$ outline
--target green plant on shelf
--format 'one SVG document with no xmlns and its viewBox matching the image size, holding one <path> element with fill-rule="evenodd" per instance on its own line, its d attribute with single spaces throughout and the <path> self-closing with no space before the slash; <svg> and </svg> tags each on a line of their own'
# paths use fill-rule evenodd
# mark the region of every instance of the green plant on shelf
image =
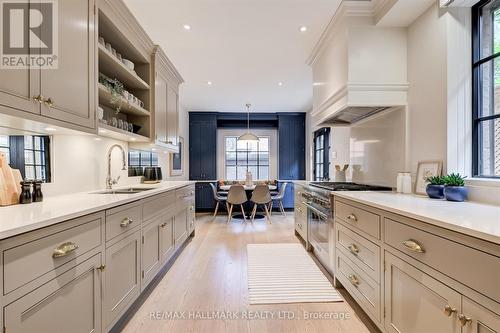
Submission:
<svg viewBox="0 0 500 333">
<path fill-rule="evenodd" d="M 426 177 L 426 181 L 431 185 L 445 185 L 445 177 L 443 176 L 432 176 L 427 178 Z"/>
<path fill-rule="evenodd" d="M 115 114 L 118 114 L 120 111 L 122 106 L 123 100 L 124 87 L 122 83 L 116 79 L 112 79 L 105 75 L 106 74 L 99 73 L 99 82 L 110 92 L 111 96 L 110 102 L 115 108 Z"/>
<path fill-rule="evenodd" d="M 453 173 L 444 177 L 446 186 L 454 186 L 461 187 L 465 186 L 465 181 L 463 180 L 467 177 L 464 177 L 457 173 Z"/>
</svg>

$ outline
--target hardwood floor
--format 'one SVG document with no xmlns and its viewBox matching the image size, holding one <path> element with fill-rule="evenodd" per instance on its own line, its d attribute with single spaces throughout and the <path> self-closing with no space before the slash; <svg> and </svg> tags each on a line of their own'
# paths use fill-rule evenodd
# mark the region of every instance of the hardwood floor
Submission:
<svg viewBox="0 0 500 333">
<path fill-rule="evenodd" d="M 293 229 L 293 213 L 288 213 L 288 217 L 284 218 L 275 213 L 272 217 L 273 224 L 269 225 L 263 220 L 245 224 L 240 220 L 235 220 L 230 224 L 226 224 L 226 216 L 218 216 L 215 220 L 209 215 L 198 215 L 196 237 L 188 244 L 170 269 L 124 328 L 123 332 L 129 333 L 142 332 L 169 332 L 182 333 L 186 332 L 233 333 L 247 332 L 264 333 L 284 332 L 288 333 L 319 332 L 337 333 L 344 332 L 354 333 L 371 332 L 373 328 L 368 329 L 354 310 L 347 302 L 333 303 L 316 303 L 261 305 L 248 305 L 246 249 L 248 243 L 261 243 L 298 242 Z M 313 312 L 330 314 L 330 316 L 343 315 L 345 319 L 314 319 L 304 320 L 304 314 Z M 215 311 L 219 311 L 219 319 L 210 319 L 209 314 L 213 318 Z M 287 315 L 291 319 L 277 318 Z M 223 311 L 227 318 L 222 318 Z"/>
</svg>

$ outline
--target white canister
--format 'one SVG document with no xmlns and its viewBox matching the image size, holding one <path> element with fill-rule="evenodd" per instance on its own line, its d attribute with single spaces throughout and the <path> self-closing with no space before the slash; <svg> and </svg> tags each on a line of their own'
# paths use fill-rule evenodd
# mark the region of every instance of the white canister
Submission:
<svg viewBox="0 0 500 333">
<path fill-rule="evenodd" d="M 409 172 L 405 172 L 403 176 L 403 184 L 402 189 L 404 194 L 411 194 L 412 192 L 411 175 Z"/>
<path fill-rule="evenodd" d="M 396 191 L 398 193 L 403 193 L 403 181 L 404 173 L 402 172 L 398 172 L 397 178 L 397 182 Z"/>
</svg>

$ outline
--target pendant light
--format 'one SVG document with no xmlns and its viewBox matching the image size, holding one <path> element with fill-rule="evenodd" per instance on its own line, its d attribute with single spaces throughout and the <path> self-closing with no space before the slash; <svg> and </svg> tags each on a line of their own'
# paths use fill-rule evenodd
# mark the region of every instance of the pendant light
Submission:
<svg viewBox="0 0 500 333">
<path fill-rule="evenodd" d="M 251 104 L 246 104 L 247 112 L 247 133 L 243 134 L 244 135 L 239 136 L 238 140 L 243 141 L 259 141 L 259 139 L 255 134 L 251 133 L 250 132 L 250 120 L 249 118 L 250 114 L 250 110 Z"/>
</svg>

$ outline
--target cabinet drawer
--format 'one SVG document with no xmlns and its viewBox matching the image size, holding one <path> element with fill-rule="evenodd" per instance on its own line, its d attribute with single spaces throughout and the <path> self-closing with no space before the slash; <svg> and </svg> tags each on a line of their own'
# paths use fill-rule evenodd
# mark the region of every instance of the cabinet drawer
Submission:
<svg viewBox="0 0 500 333">
<path fill-rule="evenodd" d="M 340 224 L 337 224 L 336 247 L 373 279 L 378 282 L 380 282 L 380 247 Z"/>
<path fill-rule="evenodd" d="M 43 275 L 51 271 L 102 244 L 101 235 L 101 215 L 91 215 L 91 216 L 78 219 L 74 221 L 82 221 L 82 223 L 67 229 L 39 238 L 34 238 L 23 244 L 14 246 L 3 251 L 4 294 L 9 293 Z M 30 234 L 36 235 L 39 231 L 35 231 Z M 63 223 L 72 223 L 68 221 Z"/>
<path fill-rule="evenodd" d="M 156 216 L 162 213 L 163 211 L 168 209 L 175 205 L 175 191 L 168 191 L 170 192 L 163 193 L 155 196 L 149 199 L 143 200 L 143 221 L 147 221 Z"/>
<path fill-rule="evenodd" d="M 179 199 L 190 198 L 194 198 L 195 192 L 194 186 L 187 186 L 176 190 L 176 198 Z"/>
<path fill-rule="evenodd" d="M 141 225 L 142 218 L 141 205 L 136 203 L 135 204 L 118 207 L 110 210 L 106 211 L 106 222 L 105 226 L 106 236 L 106 241 L 113 239 L 115 237 L 135 228 Z"/>
<path fill-rule="evenodd" d="M 384 221 L 385 225 L 385 242 L 391 246 L 416 259 L 430 266 L 467 286 L 476 290 L 493 299 L 498 302 L 500 301 L 500 288 L 498 288 L 498 281 L 500 281 L 500 258 L 433 234 L 386 218 Z"/>
<path fill-rule="evenodd" d="M 372 213 L 361 208 L 357 207 L 336 200 L 335 205 L 335 217 L 341 220 L 351 226 L 377 239 L 380 239 L 380 216 L 376 214 Z"/>
<path fill-rule="evenodd" d="M 375 321 L 380 323 L 381 313 L 381 304 L 380 285 L 377 283 L 361 270 L 342 254 L 337 251 L 337 278 L 349 292 L 361 307 L 363 307 L 366 312 L 370 314 Z"/>
</svg>

